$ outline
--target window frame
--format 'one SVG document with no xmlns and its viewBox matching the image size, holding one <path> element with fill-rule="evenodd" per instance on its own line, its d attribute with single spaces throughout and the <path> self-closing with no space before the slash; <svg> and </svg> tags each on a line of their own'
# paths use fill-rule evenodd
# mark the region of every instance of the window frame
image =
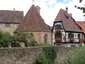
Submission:
<svg viewBox="0 0 85 64">
<path fill-rule="evenodd" d="M 7 24 L 6 22 L 5 27 L 10 27 L 12 25 L 8 23 Z"/>
</svg>

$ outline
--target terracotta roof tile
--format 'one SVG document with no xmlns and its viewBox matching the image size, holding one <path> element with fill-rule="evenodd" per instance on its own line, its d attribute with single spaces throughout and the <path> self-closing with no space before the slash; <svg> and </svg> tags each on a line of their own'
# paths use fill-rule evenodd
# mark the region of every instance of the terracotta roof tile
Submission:
<svg viewBox="0 0 85 64">
<path fill-rule="evenodd" d="M 20 23 L 22 21 L 23 17 L 23 11 L 17 11 L 5 10 L 0 10 L 0 23 Z"/>
<path fill-rule="evenodd" d="M 82 29 L 83 33 L 85 33 L 85 21 L 78 21 L 76 22 Z"/>
<path fill-rule="evenodd" d="M 82 32 L 80 27 L 76 22 L 65 10 L 61 9 L 60 10 L 55 20 L 55 22 L 60 21 L 63 23 L 65 31 L 69 31 Z"/>
<path fill-rule="evenodd" d="M 35 6 L 33 4 L 30 9 L 27 13 L 25 17 L 24 18 L 24 19 L 20 24 L 16 30 L 15 32 L 22 32 L 20 31 L 25 32 L 31 31 L 32 32 L 37 31 L 35 32 L 39 31 L 50 32 L 49 28 L 48 27 L 45 23 L 44 21 L 38 12 Z"/>
</svg>

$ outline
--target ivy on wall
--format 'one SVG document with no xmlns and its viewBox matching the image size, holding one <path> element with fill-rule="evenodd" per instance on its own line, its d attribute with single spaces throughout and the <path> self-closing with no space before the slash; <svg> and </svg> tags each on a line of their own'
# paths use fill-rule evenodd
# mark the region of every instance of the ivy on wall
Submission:
<svg viewBox="0 0 85 64">
<path fill-rule="evenodd" d="M 39 57 L 37 59 L 35 64 L 54 64 L 55 60 L 57 56 L 56 57 L 57 47 L 55 46 L 48 46 L 46 47 L 42 47 L 42 51 L 40 53 Z"/>
</svg>

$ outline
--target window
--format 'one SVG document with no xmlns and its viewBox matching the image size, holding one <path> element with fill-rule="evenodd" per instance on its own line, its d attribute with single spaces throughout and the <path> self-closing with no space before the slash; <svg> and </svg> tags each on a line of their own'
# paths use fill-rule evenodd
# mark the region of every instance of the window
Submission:
<svg viewBox="0 0 85 64">
<path fill-rule="evenodd" d="M 85 39 L 85 34 L 84 37 Z"/>
<path fill-rule="evenodd" d="M 78 38 L 80 38 L 80 34 L 78 34 Z"/>
<path fill-rule="evenodd" d="M 5 27 L 10 27 L 10 24 L 5 24 Z"/>
<path fill-rule="evenodd" d="M 57 26 L 55 26 L 55 31 L 57 28 Z"/>
<path fill-rule="evenodd" d="M 60 29 L 61 27 L 61 25 L 57 25 L 57 29 Z"/>
<path fill-rule="evenodd" d="M 61 25 L 61 29 L 63 29 L 63 25 Z"/>
<path fill-rule="evenodd" d="M 60 38 L 62 39 L 62 34 L 60 34 Z"/>
<path fill-rule="evenodd" d="M 68 33 L 68 38 L 74 38 L 74 34 L 72 33 Z"/>
<path fill-rule="evenodd" d="M 48 35 L 46 33 L 44 36 L 44 43 L 47 43 L 48 41 Z"/>
<path fill-rule="evenodd" d="M 59 34 L 55 34 L 55 38 L 62 38 L 62 34 L 61 33 Z"/>
</svg>

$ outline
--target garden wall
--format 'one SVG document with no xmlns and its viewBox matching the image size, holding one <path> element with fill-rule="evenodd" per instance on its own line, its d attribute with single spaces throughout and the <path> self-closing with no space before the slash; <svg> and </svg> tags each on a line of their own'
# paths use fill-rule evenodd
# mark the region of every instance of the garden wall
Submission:
<svg viewBox="0 0 85 64">
<path fill-rule="evenodd" d="M 68 56 L 69 52 L 79 47 L 67 47 L 61 46 L 57 48 L 57 57 L 55 63 L 60 64 L 68 64 Z"/>
<path fill-rule="evenodd" d="M 39 54 L 40 48 L 36 47 L 30 47 L 32 48 L 28 47 L 30 48 L 1 48 L 0 51 L 0 64 L 33 64 L 35 62 L 36 58 Z"/>
<path fill-rule="evenodd" d="M 38 56 L 41 50 L 41 47 L 28 47 L 28 48 L 0 48 L 0 64 L 34 64 L 35 61 L 36 61 L 36 59 Z M 67 58 L 66 55 L 68 51 L 74 49 L 74 48 L 58 47 L 56 51 L 57 52 L 57 57 L 55 62 L 57 63 L 59 62 L 59 64 L 60 64 L 61 62 L 63 62 L 63 61 L 65 62 Z M 59 61 L 57 62 L 57 61 Z M 64 64 L 64 63 L 63 64 Z M 66 64 L 66 63 L 65 64 Z"/>
</svg>

